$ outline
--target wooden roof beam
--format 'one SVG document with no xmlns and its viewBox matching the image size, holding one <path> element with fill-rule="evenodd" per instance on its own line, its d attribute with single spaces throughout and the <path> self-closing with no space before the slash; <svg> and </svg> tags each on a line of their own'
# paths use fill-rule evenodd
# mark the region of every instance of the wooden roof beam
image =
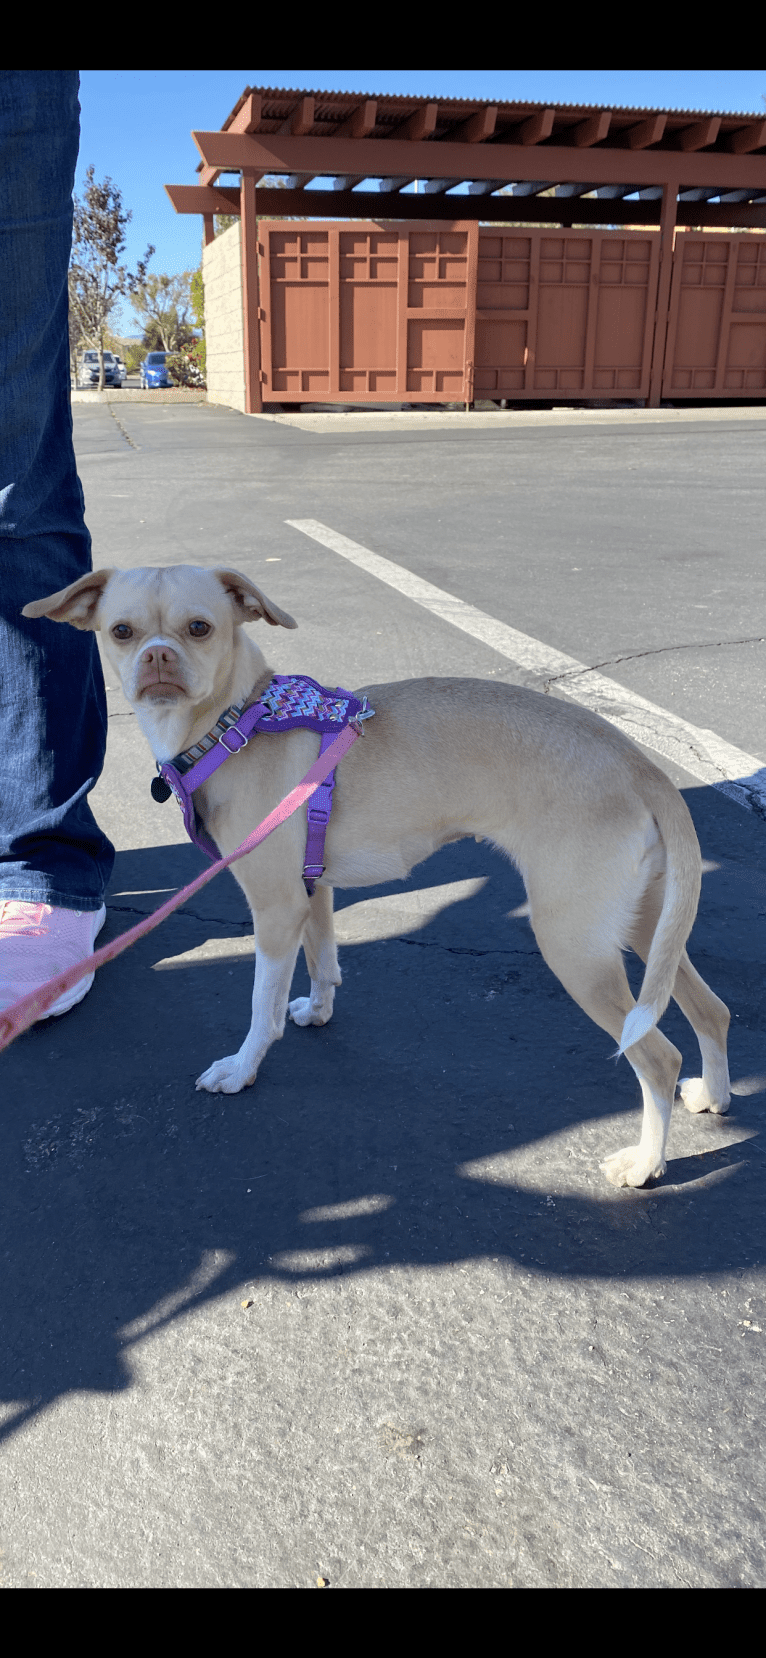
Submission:
<svg viewBox="0 0 766 1658">
<path fill-rule="evenodd" d="M 686 153 L 695 152 L 713 145 L 717 138 L 721 122 L 721 117 L 713 116 L 681 130 L 678 135 L 678 147 Z"/>
<path fill-rule="evenodd" d="M 377 113 L 377 101 L 373 99 L 367 99 L 362 102 L 343 123 L 336 128 L 333 138 L 338 139 L 348 138 L 357 140 L 368 138 L 375 128 Z"/>
<path fill-rule="evenodd" d="M 555 144 L 539 151 L 504 142 L 468 144 L 453 143 L 448 139 L 416 145 L 406 141 L 307 136 L 302 138 L 272 134 L 239 135 L 218 131 L 192 134 L 205 163 L 223 170 L 241 170 L 244 166 L 263 172 L 291 174 L 305 171 L 317 176 L 357 175 L 379 177 L 385 167 L 388 175 L 478 180 L 503 176 L 522 183 L 532 173 L 552 183 L 587 182 L 593 187 L 626 181 L 626 172 L 642 186 L 665 186 L 766 190 L 766 155 L 735 156 L 718 150 L 702 154 L 650 149 L 641 152 L 641 165 L 623 149 L 614 147 L 580 148 Z M 702 137 L 710 137 L 712 123 L 704 121 Z"/>
<path fill-rule="evenodd" d="M 307 95 L 301 97 L 279 129 L 281 133 L 289 134 L 295 136 L 303 136 L 308 133 L 315 122 L 315 98 Z"/>
<path fill-rule="evenodd" d="M 235 216 L 241 214 L 241 193 L 239 187 L 216 187 L 196 185 L 165 185 L 165 189 L 176 212 L 184 214 L 189 213 L 200 213 L 204 215 L 223 214 Z"/>
<path fill-rule="evenodd" d="M 432 138 L 437 123 L 439 106 L 437 102 L 431 102 L 414 111 L 409 117 L 390 131 L 386 136 L 393 139 L 419 142 Z"/>
<path fill-rule="evenodd" d="M 388 139 L 416 142 L 426 141 L 432 137 L 437 123 L 439 107 L 437 102 L 431 102 L 414 111 L 405 121 L 395 127 L 386 135 Z M 416 174 L 410 174 L 380 179 L 379 188 L 381 193 L 389 193 L 398 192 L 414 181 Z"/>
<path fill-rule="evenodd" d="M 665 130 L 668 115 L 661 113 L 652 116 L 627 130 L 627 137 L 628 147 L 632 149 L 644 149 L 660 142 Z"/>
<path fill-rule="evenodd" d="M 725 148 L 733 154 L 746 154 L 760 148 L 766 147 L 766 120 L 761 120 L 749 124 L 730 133 L 725 140 Z"/>
<path fill-rule="evenodd" d="M 569 142 L 578 148 L 589 148 L 604 141 L 608 135 L 613 115 L 608 111 L 602 111 L 575 125 L 568 136 Z"/>
<path fill-rule="evenodd" d="M 518 130 L 518 142 L 525 146 L 535 145 L 548 139 L 552 133 L 555 114 L 555 110 L 551 108 L 536 112 L 521 124 Z"/>
<path fill-rule="evenodd" d="M 302 96 L 280 128 L 279 132 L 299 137 L 307 134 L 315 122 L 315 100 L 313 96 Z M 287 179 L 286 188 L 297 189 L 304 189 L 314 176 L 312 173 L 292 174 Z"/>
<path fill-rule="evenodd" d="M 250 134 L 256 132 L 260 124 L 262 107 L 262 99 L 260 94 L 252 92 L 246 96 L 241 107 L 230 123 L 224 130 L 238 134 Z M 203 164 L 199 169 L 201 185 L 206 186 L 214 184 L 220 175 L 222 169 L 208 167 Z"/>
<path fill-rule="evenodd" d="M 474 144 L 484 142 L 492 136 L 495 130 L 498 112 L 498 105 L 488 105 L 483 109 L 476 111 L 471 117 L 460 123 L 448 133 L 449 141 Z"/>
<path fill-rule="evenodd" d="M 367 99 L 362 102 L 343 123 L 338 126 L 333 136 L 337 139 L 349 138 L 355 140 L 361 140 L 369 138 L 375 127 L 377 114 L 377 100 Z M 365 177 L 366 173 L 339 174 L 332 179 L 330 187 L 333 191 L 343 191 L 351 189 Z"/>
<path fill-rule="evenodd" d="M 395 217 L 405 221 L 506 221 L 509 217 L 529 223 L 563 224 L 573 219 L 582 224 L 602 224 L 605 218 L 616 225 L 660 224 L 663 191 L 641 192 L 648 198 L 639 202 L 613 199 L 607 207 L 603 201 L 586 196 L 566 203 L 552 195 L 511 202 L 507 194 L 482 199 L 433 195 L 426 202 L 421 195 L 407 194 L 397 199 Z M 256 191 L 258 213 L 280 218 L 305 214 L 310 203 L 312 220 L 365 219 L 381 225 L 392 218 L 389 203 L 377 193 L 315 191 L 310 196 L 260 185 Z M 678 225 L 739 227 L 766 230 L 766 200 L 762 203 L 672 202 Z M 177 212 L 203 214 L 212 234 L 214 213 L 240 214 L 241 201 L 240 190 L 167 184 L 167 192 Z"/>
</svg>

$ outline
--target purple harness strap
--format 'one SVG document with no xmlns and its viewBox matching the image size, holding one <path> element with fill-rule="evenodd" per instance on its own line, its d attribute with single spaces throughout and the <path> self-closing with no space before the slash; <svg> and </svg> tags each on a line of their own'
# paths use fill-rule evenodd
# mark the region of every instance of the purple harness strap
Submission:
<svg viewBox="0 0 766 1658">
<path fill-rule="evenodd" d="M 187 835 L 212 860 L 221 854 L 197 816 L 192 794 L 226 759 L 243 749 L 254 734 L 283 733 L 301 727 L 321 733 L 320 757 L 349 723 L 363 735 L 363 721 L 373 716 L 374 710 L 341 687 L 329 690 L 306 676 L 274 676 L 256 704 L 243 710 L 241 705 L 227 709 L 215 727 L 196 744 L 168 762 L 157 765 L 158 775 L 151 784 L 153 798 L 165 801 L 172 791 L 182 811 Z M 324 843 L 331 812 L 335 775 L 334 769 L 312 798 L 307 808 L 307 837 L 302 875 L 309 897 L 324 870 Z"/>
</svg>

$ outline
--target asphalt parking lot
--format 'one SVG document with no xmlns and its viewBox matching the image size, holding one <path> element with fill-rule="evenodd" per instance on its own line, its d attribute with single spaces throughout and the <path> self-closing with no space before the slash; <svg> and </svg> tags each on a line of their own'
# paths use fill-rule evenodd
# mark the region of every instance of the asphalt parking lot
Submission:
<svg viewBox="0 0 766 1658">
<path fill-rule="evenodd" d="M 606 701 L 683 790 L 710 867 L 689 948 L 693 962 L 731 1009 L 732 1108 L 725 1119 L 673 1111 L 667 1176 L 644 1191 L 611 1190 L 598 1164 L 632 1134 L 640 1106 L 635 1076 L 547 970 L 524 918 L 507 919 L 525 896 L 517 872 L 483 843 L 454 843 L 392 887 L 336 894 L 344 984 L 328 1027 L 286 1030 L 251 1089 L 234 1098 L 195 1092 L 195 1076 L 245 1034 L 252 986 L 252 929 L 241 891 L 226 872 L 161 929 L 102 971 L 81 1007 L 34 1028 L 2 1056 L 6 1105 L 0 1377 L 0 1582 L 8 1587 L 765 1587 L 763 1410 L 765 1401 L 766 797 L 757 781 L 734 797 L 715 785 L 766 765 L 766 584 L 763 558 L 765 409 L 466 420 L 254 419 L 217 407 L 117 403 L 74 406 L 76 444 L 96 565 L 201 564 L 241 568 L 299 621 L 298 631 L 257 635 L 275 669 L 351 686 L 436 673 L 493 677 Z M 202 869 L 173 801 L 159 807 L 148 794 L 154 763 L 109 667 L 110 746 L 93 807 L 117 849 L 104 942 Z M 661 1026 L 695 1066 L 692 1033 L 673 1004 Z M 333 534 L 388 562 L 381 576 L 332 547 Z M 460 603 L 450 608 L 408 596 L 406 574 Z M 568 688 L 555 681 L 555 654 L 573 661 Z"/>
</svg>

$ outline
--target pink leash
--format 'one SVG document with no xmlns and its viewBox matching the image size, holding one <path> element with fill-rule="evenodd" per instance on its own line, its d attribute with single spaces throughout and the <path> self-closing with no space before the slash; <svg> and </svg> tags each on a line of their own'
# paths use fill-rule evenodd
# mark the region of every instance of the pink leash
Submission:
<svg viewBox="0 0 766 1658">
<path fill-rule="evenodd" d="M 159 925 L 190 897 L 198 892 L 222 870 L 257 847 L 316 791 L 360 734 L 349 725 L 315 762 L 302 780 L 244 841 L 235 851 L 217 861 L 151 915 L 98 950 L 92 955 L 53 978 L 0 1013 L 0 1051 L 38 1020 L 65 991 L 105 963 L 112 960 Z"/>
</svg>

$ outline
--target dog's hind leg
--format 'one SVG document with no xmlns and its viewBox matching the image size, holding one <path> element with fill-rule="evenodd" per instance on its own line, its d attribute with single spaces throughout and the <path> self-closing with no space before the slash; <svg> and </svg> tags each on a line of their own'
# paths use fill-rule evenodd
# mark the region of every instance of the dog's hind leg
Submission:
<svg viewBox="0 0 766 1658">
<path fill-rule="evenodd" d="M 695 1030 L 702 1057 L 702 1077 L 683 1078 L 679 1085 L 680 1096 L 687 1109 L 693 1112 L 726 1113 L 730 1103 L 730 1091 L 727 1055 L 727 1039 L 730 1015 L 726 1006 L 710 989 L 694 967 L 685 950 L 679 965 L 672 995 Z M 641 909 L 632 929 L 630 943 L 642 960 L 646 961 L 662 903 L 663 883 L 661 879 L 651 883 L 644 896 Z"/>
<path fill-rule="evenodd" d="M 555 918 L 539 920 L 532 902 L 532 926 L 545 961 L 578 1005 L 600 1026 L 619 1042 L 625 1018 L 635 1005 L 627 979 L 621 953 L 617 947 L 608 948 L 603 930 L 589 929 L 579 938 L 573 905 L 569 915 L 558 910 Z M 641 1084 L 643 1099 L 643 1117 L 640 1143 L 613 1153 L 601 1166 L 612 1185 L 638 1187 L 663 1175 L 666 1165 L 666 1143 L 681 1055 L 656 1027 L 629 1049 L 626 1056 Z"/>
<path fill-rule="evenodd" d="M 335 989 L 341 983 L 333 921 L 333 889 L 318 884 L 310 901 L 311 906 L 303 937 L 303 946 L 311 981 L 310 997 L 297 998 L 290 1003 L 288 1011 L 291 1019 L 300 1026 L 325 1024 L 332 1017 Z"/>
</svg>

